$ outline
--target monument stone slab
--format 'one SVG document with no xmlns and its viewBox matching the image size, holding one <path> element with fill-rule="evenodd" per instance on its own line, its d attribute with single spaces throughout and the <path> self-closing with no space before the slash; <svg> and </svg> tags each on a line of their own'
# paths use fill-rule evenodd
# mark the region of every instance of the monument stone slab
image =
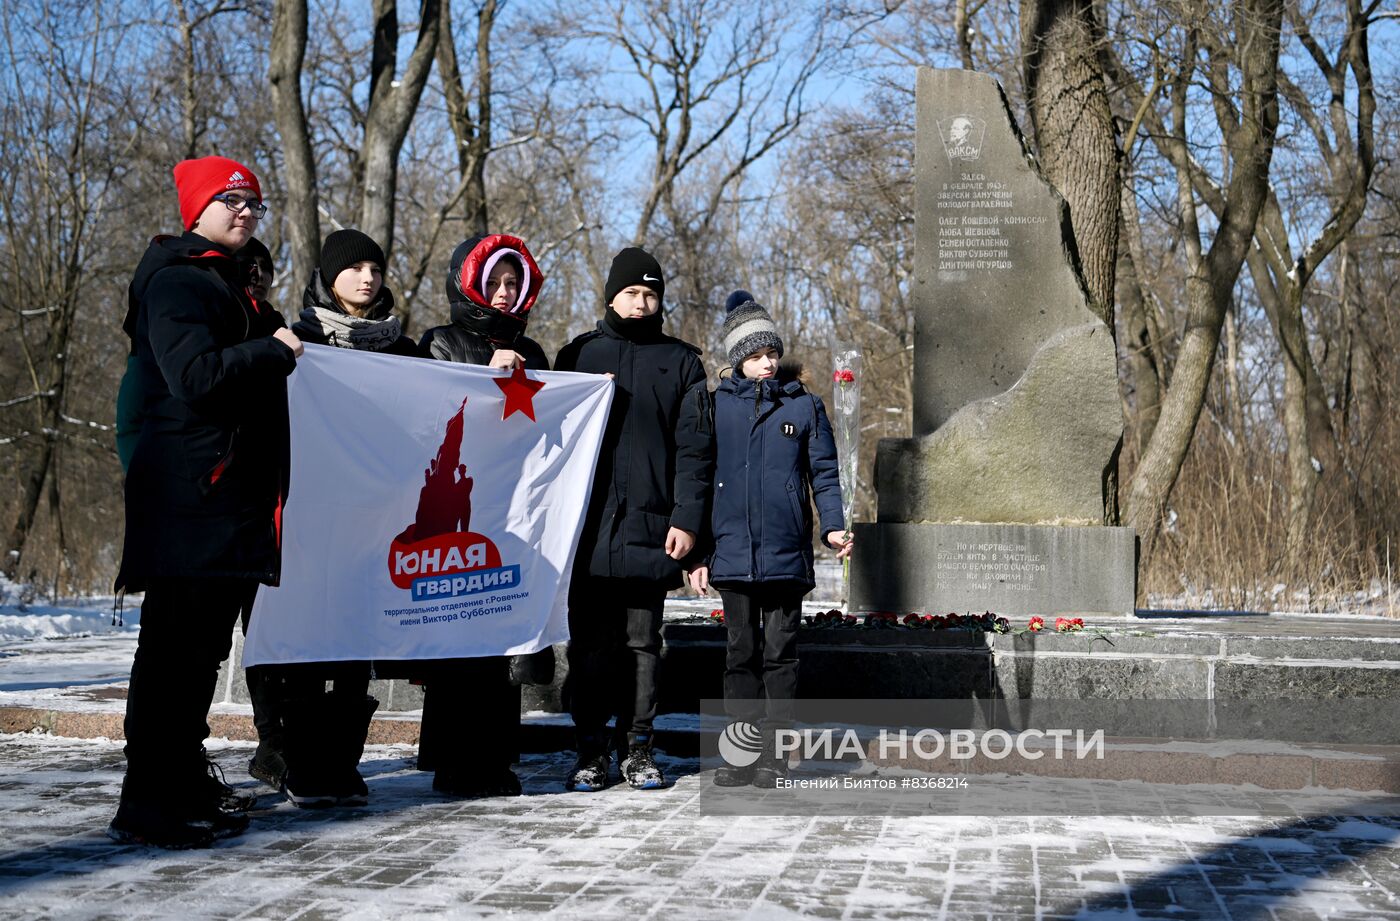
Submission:
<svg viewBox="0 0 1400 921">
<path fill-rule="evenodd" d="M 913 438 L 881 440 L 876 458 L 877 522 L 856 527 L 858 551 L 853 561 L 850 604 L 853 610 L 995 611 L 1009 614 L 1130 613 L 1135 593 L 1135 544 L 1132 530 L 1110 526 L 1116 501 L 1111 492 L 1123 433 L 1113 333 L 1088 305 L 1066 202 L 1041 174 L 995 78 L 970 71 L 920 68 L 917 89 L 914 391 Z M 987 545 L 997 560 L 973 559 Z"/>
</svg>

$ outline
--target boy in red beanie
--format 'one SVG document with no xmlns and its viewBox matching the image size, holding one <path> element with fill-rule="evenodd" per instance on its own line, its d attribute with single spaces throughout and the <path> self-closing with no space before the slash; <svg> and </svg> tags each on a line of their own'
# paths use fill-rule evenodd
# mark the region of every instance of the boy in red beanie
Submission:
<svg viewBox="0 0 1400 921">
<path fill-rule="evenodd" d="M 124 330 L 131 339 L 141 401 L 140 426 L 125 482 L 126 531 L 116 591 L 146 592 L 130 682 L 125 724 L 127 768 L 119 806 L 108 832 L 115 840 L 174 848 L 203 847 L 246 828 L 249 801 L 224 784 L 202 748 L 209 731 L 205 722 L 220 662 L 229 655 L 233 626 L 261 583 L 276 583 L 280 558 L 274 519 L 282 495 L 288 453 L 286 380 L 303 348 L 276 311 L 253 302 L 246 290 L 245 266 L 233 256 L 248 241 L 265 211 L 256 177 L 247 167 L 219 156 L 177 164 L 174 171 L 185 234 L 153 239 L 131 282 Z"/>
</svg>

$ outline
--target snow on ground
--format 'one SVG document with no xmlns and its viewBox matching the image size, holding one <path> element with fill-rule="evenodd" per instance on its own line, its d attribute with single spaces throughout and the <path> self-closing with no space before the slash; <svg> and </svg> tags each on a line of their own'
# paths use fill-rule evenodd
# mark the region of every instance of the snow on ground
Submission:
<svg viewBox="0 0 1400 921">
<path fill-rule="evenodd" d="M 123 762 L 118 743 L 0 735 L 0 914 L 7 918 L 448 918 L 496 916 L 684 921 L 734 918 L 953 919 L 1318 919 L 1384 921 L 1400 920 L 1400 818 L 1310 816 L 1308 796 L 1298 796 L 1298 816 L 1273 818 L 891 817 L 877 815 L 717 816 L 706 813 L 703 796 L 712 781 L 692 760 L 661 759 L 675 786 L 646 794 L 615 786 L 598 794 L 567 794 L 560 789 L 570 755 L 529 755 L 520 767 L 525 796 L 474 801 L 447 800 L 431 793 L 429 776 L 413 770 L 406 747 L 370 747 L 361 766 L 372 792 L 366 809 L 295 810 L 265 790 L 248 832 L 209 851 L 174 853 L 114 845 L 101 834 L 115 807 Z M 209 746 L 233 783 L 255 792 L 243 769 L 252 745 L 226 742 Z"/>
<path fill-rule="evenodd" d="M 123 627 L 114 623 L 114 596 L 97 595 L 74 599 L 62 599 L 47 603 L 36 601 L 26 603 L 21 600 L 30 594 L 24 586 L 11 582 L 0 574 L 0 650 L 7 644 L 27 640 L 89 635 L 104 635 L 116 633 L 134 633 L 139 625 L 139 595 L 126 598 L 122 606 Z"/>
<path fill-rule="evenodd" d="M 19 603 L 22 588 L 0 577 L 0 705 L 33 705 L 34 700 L 63 688 L 104 685 L 128 680 L 139 627 L 139 596 L 124 602 L 123 625 L 113 625 L 113 598 L 109 596 L 61 600 L 55 603 Z"/>
</svg>

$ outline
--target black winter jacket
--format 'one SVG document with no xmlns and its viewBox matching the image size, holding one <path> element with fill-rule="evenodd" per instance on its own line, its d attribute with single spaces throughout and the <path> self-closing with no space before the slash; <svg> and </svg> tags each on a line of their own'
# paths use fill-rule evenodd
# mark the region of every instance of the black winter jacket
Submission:
<svg viewBox="0 0 1400 921">
<path fill-rule="evenodd" d="M 559 352 L 555 370 L 614 374 L 617 386 L 576 556 L 576 571 L 596 576 L 655 581 L 674 588 L 682 583 L 682 565 L 665 554 L 665 539 L 670 526 L 685 530 L 702 539 L 707 531 L 714 450 L 709 397 L 699 349 L 679 339 L 659 334 L 628 339 L 605 320 L 595 329 L 576 338 Z"/>
<path fill-rule="evenodd" d="M 419 344 L 417 354 L 422 357 L 452 362 L 486 366 L 497 348 L 507 348 L 518 352 L 525 360 L 525 367 L 529 370 L 551 370 L 547 355 L 539 344 L 527 336 L 520 335 L 510 345 L 499 345 L 464 324 L 459 324 L 454 321 L 452 325 L 436 327 L 428 330 Z"/>
<path fill-rule="evenodd" d="M 244 269 L 227 251 L 190 231 L 182 236 L 154 240 L 139 264 L 129 290 L 129 309 L 123 328 L 132 338 L 140 376 L 141 426 L 125 483 L 126 527 L 121 565 L 115 584 L 118 590 L 141 591 L 157 577 L 238 577 L 276 584 L 281 569 L 275 516 L 286 485 L 288 441 L 286 378 L 296 365 L 292 350 L 271 335 L 285 324 L 280 314 L 266 306 L 259 311 L 244 291 Z"/>
</svg>

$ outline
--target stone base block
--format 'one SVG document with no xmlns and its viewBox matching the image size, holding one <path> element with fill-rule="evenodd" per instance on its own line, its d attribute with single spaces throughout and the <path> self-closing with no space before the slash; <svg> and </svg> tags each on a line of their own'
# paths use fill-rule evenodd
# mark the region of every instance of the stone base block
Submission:
<svg viewBox="0 0 1400 921">
<path fill-rule="evenodd" d="M 1134 610 L 1136 566 L 1135 534 L 1131 528 L 985 524 L 878 523 L 854 525 L 857 551 L 852 560 L 849 609 L 855 611 L 995 612 L 1006 616 L 1076 614 L 1130 615 Z"/>
</svg>

